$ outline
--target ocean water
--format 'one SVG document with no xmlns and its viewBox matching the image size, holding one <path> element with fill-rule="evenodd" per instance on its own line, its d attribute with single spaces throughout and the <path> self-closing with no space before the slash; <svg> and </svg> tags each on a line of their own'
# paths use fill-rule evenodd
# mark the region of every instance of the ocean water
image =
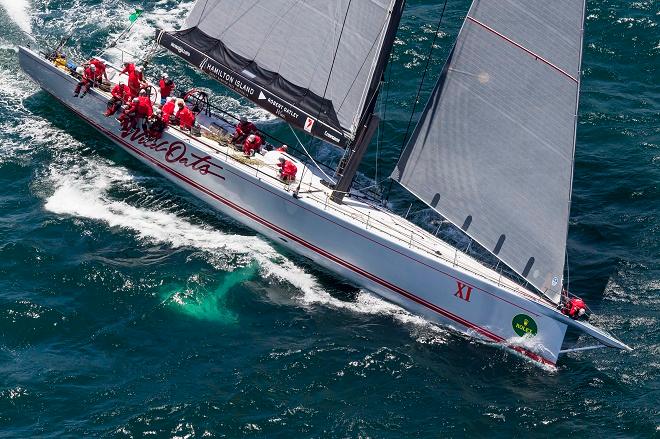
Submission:
<svg viewBox="0 0 660 439">
<path fill-rule="evenodd" d="M 660 53 L 660 3 L 654 1 L 588 0 L 573 202 L 568 243 L 571 289 L 583 295 L 595 313 L 593 321 L 634 347 L 632 352 L 601 350 L 568 354 L 553 371 L 540 368 L 507 352 L 435 326 L 337 278 L 206 207 L 132 159 L 34 85 L 18 68 L 16 47 L 33 39 L 41 44 L 55 43 L 74 28 L 68 51 L 83 58 L 116 38 L 136 5 L 146 11 L 122 47 L 135 55 L 148 48 L 154 27 L 176 27 L 193 3 L 165 0 L 146 2 L 79 0 L 1 0 L 0 11 L 0 436 L 5 437 L 530 437 L 660 437 Z M 396 160 L 442 5 L 438 1 L 410 0 L 407 6 L 388 75 L 387 97 L 378 107 L 385 120 L 361 170 L 360 185 L 384 181 Z M 168 71 L 183 88 L 196 84 L 213 89 L 217 103 L 254 119 L 288 141 L 293 138 L 285 126 L 164 53 L 155 57 L 151 72 Z M 468 1 L 449 0 L 421 99 L 427 97 L 469 5 Z M 405 212 L 412 199 L 394 186 L 390 199 L 393 209 Z M 311 143 L 320 160 L 335 164 L 339 156 L 331 147 Z M 437 219 L 426 209 L 413 214 L 422 226 L 435 227 Z M 466 239 L 442 225 L 444 237 L 461 245 Z"/>
</svg>

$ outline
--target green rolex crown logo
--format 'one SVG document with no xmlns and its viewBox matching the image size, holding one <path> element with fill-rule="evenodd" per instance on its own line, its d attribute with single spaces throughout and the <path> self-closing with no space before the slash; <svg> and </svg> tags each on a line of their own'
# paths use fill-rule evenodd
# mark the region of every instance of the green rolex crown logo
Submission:
<svg viewBox="0 0 660 439">
<path fill-rule="evenodd" d="M 512 321 L 512 326 L 516 334 L 520 336 L 535 336 L 537 333 L 537 325 L 535 321 L 530 317 L 524 314 L 519 314 L 514 317 Z"/>
</svg>

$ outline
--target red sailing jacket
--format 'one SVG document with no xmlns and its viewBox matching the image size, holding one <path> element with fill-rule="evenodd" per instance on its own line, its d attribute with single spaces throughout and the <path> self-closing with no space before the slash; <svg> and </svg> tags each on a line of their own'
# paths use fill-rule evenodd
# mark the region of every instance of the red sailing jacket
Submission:
<svg viewBox="0 0 660 439">
<path fill-rule="evenodd" d="M 283 165 L 282 168 L 282 177 L 285 178 L 295 179 L 297 172 L 297 168 L 294 163 L 289 160 L 286 160 Z"/>
<path fill-rule="evenodd" d="M 166 123 L 169 123 L 171 117 L 175 110 L 175 100 L 173 99 L 167 102 L 166 102 L 164 106 L 162 107 L 163 119 Z"/>
<path fill-rule="evenodd" d="M 121 100 L 124 102 L 129 102 L 131 98 L 131 96 L 130 89 L 124 84 L 118 84 L 112 89 L 111 93 L 114 98 Z"/>
<path fill-rule="evenodd" d="M 138 110 L 138 115 L 144 117 L 148 117 L 152 115 L 153 111 L 152 104 L 148 96 L 140 96 L 137 110 Z"/>
<path fill-rule="evenodd" d="M 174 89 L 175 85 L 172 81 L 171 85 L 167 85 L 165 79 L 160 79 L 159 83 L 160 91 L 161 98 L 166 98 L 170 96 L 173 89 Z"/>
<path fill-rule="evenodd" d="M 180 122 L 180 127 L 190 129 L 195 121 L 195 116 L 192 112 L 188 107 L 184 106 L 177 114 L 177 116 Z"/>
</svg>

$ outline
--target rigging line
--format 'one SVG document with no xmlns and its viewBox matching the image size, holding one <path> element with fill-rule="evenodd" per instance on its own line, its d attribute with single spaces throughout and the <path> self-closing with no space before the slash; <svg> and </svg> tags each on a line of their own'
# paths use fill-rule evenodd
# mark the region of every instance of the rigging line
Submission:
<svg viewBox="0 0 660 439">
<path fill-rule="evenodd" d="M 253 55 L 252 61 L 254 61 L 257 57 L 270 37 L 277 27 L 277 25 L 283 21 L 285 16 L 287 16 L 292 9 L 299 4 L 301 0 L 296 0 L 291 3 L 289 7 L 284 13 L 280 14 L 277 18 L 272 24 L 270 28 L 266 33 L 254 56 Z M 281 61 L 286 57 L 282 56 Z M 279 70 L 277 73 L 279 74 Z"/>
<path fill-rule="evenodd" d="M 307 156 L 312 162 L 319 171 L 328 179 L 330 183 L 335 184 L 334 178 L 325 173 L 307 150 L 291 126 L 287 124 L 292 132 L 298 143 L 302 148 Z"/>
<path fill-rule="evenodd" d="M 255 0 L 255 2 L 250 6 L 248 6 L 244 12 L 237 16 L 237 18 L 230 23 L 228 25 L 217 38 L 218 40 L 222 41 L 222 38 L 225 34 L 228 31 L 250 12 L 253 10 L 257 3 L 259 3 L 259 0 Z"/>
<path fill-rule="evenodd" d="M 350 9 L 353 0 L 349 0 L 349 1 L 344 18 L 340 32 L 330 68 L 323 95 L 323 99 L 326 99 L 327 89 L 328 89 L 334 66 L 343 34 L 343 33 Z M 321 111 L 320 107 L 317 115 L 317 119 L 319 118 Z"/>
<path fill-rule="evenodd" d="M 397 162 L 398 163 L 402 155 L 409 133 L 415 113 L 416 109 L 430 64 L 432 57 L 432 55 L 445 12 L 447 4 L 447 0 L 444 0 L 443 6 L 438 23 L 437 24 L 432 42 L 429 48 L 425 68 L 422 76 L 420 82 L 414 102 L 413 106 L 406 130 L 402 143 L 400 147 Z M 391 189 L 394 180 L 390 180 L 390 183 L 386 200 L 388 200 Z"/>
<path fill-rule="evenodd" d="M 379 132 L 378 130 L 379 138 L 377 138 L 377 148 L 378 148 L 382 144 L 385 130 L 385 123 L 387 112 L 387 108 L 389 101 L 389 97 L 391 74 L 391 68 L 389 62 L 386 67 L 386 71 L 383 74 L 383 82 L 385 82 L 386 92 L 385 96 L 384 101 L 381 102 L 383 107 L 382 114 L 382 121 L 379 125 Z M 376 171 L 375 175 L 374 180 L 377 180 L 377 176 L 380 156 L 379 155 L 379 150 L 377 149 L 377 153 L 376 158 Z M 385 75 L 388 75 L 387 80 L 385 80 Z M 381 194 L 380 194 L 382 199 L 382 192 Z M 388 180 L 384 179 L 383 181 Z"/>
<path fill-rule="evenodd" d="M 200 25 L 202 20 L 205 15 L 205 13 L 208 3 L 209 0 L 206 0 L 203 8 L 198 21 L 197 24 L 198 27 Z"/>
<path fill-rule="evenodd" d="M 352 89 L 367 61 L 374 48 L 379 41 L 380 43 L 380 32 L 378 36 L 373 42 L 371 46 L 357 72 L 347 90 L 347 91 L 338 107 L 338 111 L 342 107 L 349 95 Z M 387 16 L 381 28 L 383 33 L 387 31 L 387 23 L 390 18 Z M 373 101 L 370 99 L 368 104 L 364 106 L 366 107 Z"/>
</svg>

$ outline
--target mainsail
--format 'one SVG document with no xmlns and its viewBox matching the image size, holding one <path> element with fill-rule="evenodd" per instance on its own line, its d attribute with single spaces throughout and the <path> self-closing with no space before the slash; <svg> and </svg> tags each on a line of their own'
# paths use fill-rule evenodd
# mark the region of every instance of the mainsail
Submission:
<svg viewBox="0 0 660 439">
<path fill-rule="evenodd" d="M 392 175 L 394 179 L 469 235 L 556 303 L 560 302 L 571 192 L 585 4 L 582 0 L 474 0 L 454 47 L 418 124 Z"/>
<path fill-rule="evenodd" d="M 404 0 L 198 0 L 179 32 L 158 32 L 159 43 L 225 85 L 293 125 L 303 129 L 313 135 L 336 145 L 345 146 L 353 140 L 377 92 L 378 86 L 403 9 Z"/>
</svg>

